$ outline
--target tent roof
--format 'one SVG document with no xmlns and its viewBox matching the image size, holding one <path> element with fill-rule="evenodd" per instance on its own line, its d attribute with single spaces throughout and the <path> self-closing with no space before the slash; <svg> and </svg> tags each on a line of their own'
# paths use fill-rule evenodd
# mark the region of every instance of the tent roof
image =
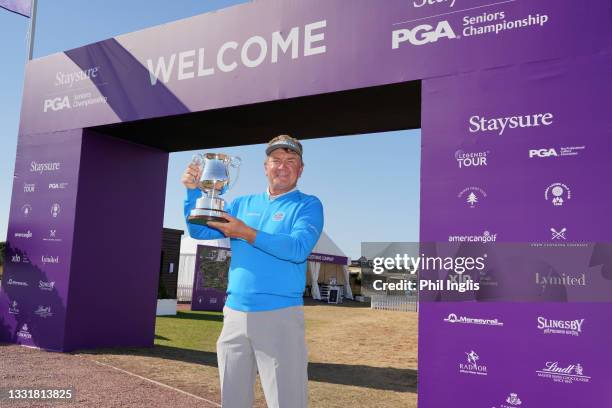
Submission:
<svg viewBox="0 0 612 408">
<path fill-rule="evenodd" d="M 348 257 L 335 243 L 324 230 L 319 239 L 312 252 L 315 253 L 345 257 Z"/>
</svg>

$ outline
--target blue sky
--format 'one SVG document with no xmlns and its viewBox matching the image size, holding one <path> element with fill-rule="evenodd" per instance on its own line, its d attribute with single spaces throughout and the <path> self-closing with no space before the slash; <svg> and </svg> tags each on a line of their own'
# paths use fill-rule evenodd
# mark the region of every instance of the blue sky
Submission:
<svg viewBox="0 0 612 408">
<path fill-rule="evenodd" d="M 317 195 L 325 205 L 326 231 L 349 256 L 358 258 L 361 241 L 418 241 L 420 142 L 420 131 L 394 132 L 320 139 L 304 141 L 306 167 L 299 186 L 302 191 Z M 94 1 L 70 0 L 39 0 L 34 58 L 73 48 L 121 34 L 238 4 L 245 1 L 219 0 L 169 2 L 165 0 Z M 0 41 L 2 60 L 0 64 L 0 184 L 0 241 L 6 238 L 23 82 L 23 72 L 27 54 L 28 19 L 0 9 Z M 262 191 L 267 186 L 263 171 L 264 145 L 255 145 L 217 150 L 242 157 L 243 163 L 240 179 L 235 190 L 228 194 L 228 200 L 235 196 Z M 184 191 L 179 182 L 181 173 L 194 152 L 171 153 L 168 175 L 164 226 L 183 230 L 182 207 Z"/>
</svg>

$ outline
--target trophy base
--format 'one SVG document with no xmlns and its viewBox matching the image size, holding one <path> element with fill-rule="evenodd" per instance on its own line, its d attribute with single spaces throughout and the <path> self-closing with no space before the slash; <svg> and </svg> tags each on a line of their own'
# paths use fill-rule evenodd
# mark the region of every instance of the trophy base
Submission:
<svg viewBox="0 0 612 408">
<path fill-rule="evenodd" d="M 197 209 L 193 209 L 188 219 L 189 223 L 198 225 L 202 225 L 206 226 L 209 221 L 225 223 L 229 222 L 221 216 L 226 213 L 223 211 L 217 210 Z"/>
</svg>

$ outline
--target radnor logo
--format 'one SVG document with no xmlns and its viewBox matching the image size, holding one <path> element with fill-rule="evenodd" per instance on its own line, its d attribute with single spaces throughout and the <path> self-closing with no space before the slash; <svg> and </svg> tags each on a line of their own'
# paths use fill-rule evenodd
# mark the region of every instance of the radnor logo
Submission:
<svg viewBox="0 0 612 408">
<path fill-rule="evenodd" d="M 51 162 L 39 163 L 33 160 L 30 164 L 30 172 L 35 172 L 41 174 L 42 174 L 46 172 L 59 171 L 61 166 L 61 163 L 57 162 Z"/>
<path fill-rule="evenodd" d="M 44 264 L 58 264 L 59 262 L 59 256 L 48 256 L 42 255 L 41 258 L 41 262 Z"/>
<path fill-rule="evenodd" d="M 579 336 L 582 332 L 582 326 L 585 319 L 569 320 L 558 320 L 548 319 L 541 316 L 537 318 L 538 325 L 537 328 L 542 331 L 543 334 L 559 334 L 564 335 Z"/>
<path fill-rule="evenodd" d="M 447 323 L 470 324 L 477 325 L 500 326 L 505 325 L 497 319 L 488 319 L 474 318 L 462 316 L 458 316 L 454 313 L 452 313 L 442 320 Z"/>
<path fill-rule="evenodd" d="M 10 278 L 8 281 L 8 286 L 14 286 L 27 287 L 29 286 L 27 282 L 23 281 L 17 281 Z"/>
<path fill-rule="evenodd" d="M 55 281 L 48 282 L 40 281 L 39 282 L 39 289 L 45 291 L 51 291 L 54 289 L 55 285 Z"/>
<path fill-rule="evenodd" d="M 482 116 L 471 116 L 469 119 L 469 133 L 479 133 L 494 132 L 501 136 L 507 130 L 511 129 L 536 127 L 545 126 L 551 126 L 554 122 L 554 115 L 551 113 L 538 113 L 534 114 L 531 114 L 515 116 L 510 116 L 495 118 L 489 118 Z"/>
<path fill-rule="evenodd" d="M 536 284 L 542 285 L 544 287 L 549 286 L 586 286 L 586 274 L 582 274 L 577 277 L 568 275 L 564 273 L 558 274 L 554 276 L 549 273 L 548 276 L 544 276 L 536 272 L 535 277 Z"/>
<path fill-rule="evenodd" d="M 557 361 L 552 362 L 546 362 L 543 369 L 536 371 L 538 377 L 549 379 L 553 381 L 568 384 L 572 384 L 575 382 L 589 383 L 591 378 L 591 377 L 584 375 L 584 369 L 581 364 L 578 363 L 565 366 L 560 365 Z"/>
<path fill-rule="evenodd" d="M 53 314 L 51 311 L 51 307 L 49 306 L 43 307 L 45 306 L 38 306 L 38 308 L 34 313 L 38 316 L 42 318 L 45 318 L 53 316 Z"/>
<path fill-rule="evenodd" d="M 449 236 L 448 241 L 451 242 L 495 242 L 498 234 L 493 234 L 488 231 L 484 231 L 482 235 L 469 235 L 459 236 L 457 235 L 453 236 Z"/>
<path fill-rule="evenodd" d="M 17 315 L 19 314 L 18 303 L 15 301 L 13 301 L 9 307 L 8 312 L 13 315 Z"/>
<path fill-rule="evenodd" d="M 467 358 L 467 364 L 463 363 L 459 363 L 459 372 L 464 374 L 468 374 L 486 376 L 488 375 L 487 370 L 487 366 L 483 365 L 479 365 L 478 362 L 480 359 L 479 355 L 473 350 L 468 353 L 465 353 Z"/>
<path fill-rule="evenodd" d="M 29 229 L 27 232 L 18 232 L 14 233 L 14 237 L 18 238 L 22 238 L 27 239 L 31 238 L 33 234 L 32 233 Z"/>
<path fill-rule="evenodd" d="M 411 29 L 404 29 L 394 30 L 392 33 L 392 49 L 398 49 L 402 43 L 409 42 L 410 44 L 418 46 L 436 42 L 442 38 L 455 39 L 457 38 L 449 22 L 444 20 L 437 23 L 435 27 L 428 24 L 419 25 Z"/>
<path fill-rule="evenodd" d="M 17 332 L 17 336 L 22 338 L 25 339 L 31 339 L 32 337 L 33 336 L 29 333 L 29 329 L 27 324 L 24 324 L 21 330 Z"/>
</svg>

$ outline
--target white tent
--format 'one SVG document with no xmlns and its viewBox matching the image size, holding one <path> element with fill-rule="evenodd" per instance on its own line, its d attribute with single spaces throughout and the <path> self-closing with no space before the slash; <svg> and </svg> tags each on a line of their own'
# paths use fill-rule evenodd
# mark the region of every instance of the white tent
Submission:
<svg viewBox="0 0 612 408">
<path fill-rule="evenodd" d="M 353 299 L 352 290 L 351 290 L 348 265 L 351 261 L 347 256 L 334 242 L 324 230 L 320 238 L 312 252 L 312 253 L 337 257 L 346 258 L 346 264 L 327 263 L 323 259 L 322 261 L 310 260 L 308 263 L 308 272 L 307 281 L 311 286 L 311 291 L 313 299 L 321 299 L 318 283 L 326 283 L 333 277 L 337 283 L 344 285 L 344 294 L 346 298 Z"/>
<path fill-rule="evenodd" d="M 325 255 L 332 257 L 341 257 L 347 259 L 347 264 L 338 264 L 325 262 L 324 257 L 322 261 L 312 260 L 308 261 L 308 270 L 307 281 L 311 284 L 312 290 L 312 297 L 315 299 L 321 299 L 317 283 L 313 286 L 312 282 L 321 282 L 326 283 L 332 277 L 336 278 L 337 283 L 344 285 L 344 296 L 352 300 L 353 296 L 350 284 L 348 264 L 350 261 L 346 254 L 341 250 L 324 231 L 312 252 L 316 254 Z M 184 235 L 181 240 L 181 245 L 178 281 L 179 287 L 191 287 L 193 284 L 196 259 L 197 245 L 203 245 L 230 248 L 230 244 L 229 239 L 223 239 L 202 241 L 194 239 L 187 235 Z"/>
</svg>

